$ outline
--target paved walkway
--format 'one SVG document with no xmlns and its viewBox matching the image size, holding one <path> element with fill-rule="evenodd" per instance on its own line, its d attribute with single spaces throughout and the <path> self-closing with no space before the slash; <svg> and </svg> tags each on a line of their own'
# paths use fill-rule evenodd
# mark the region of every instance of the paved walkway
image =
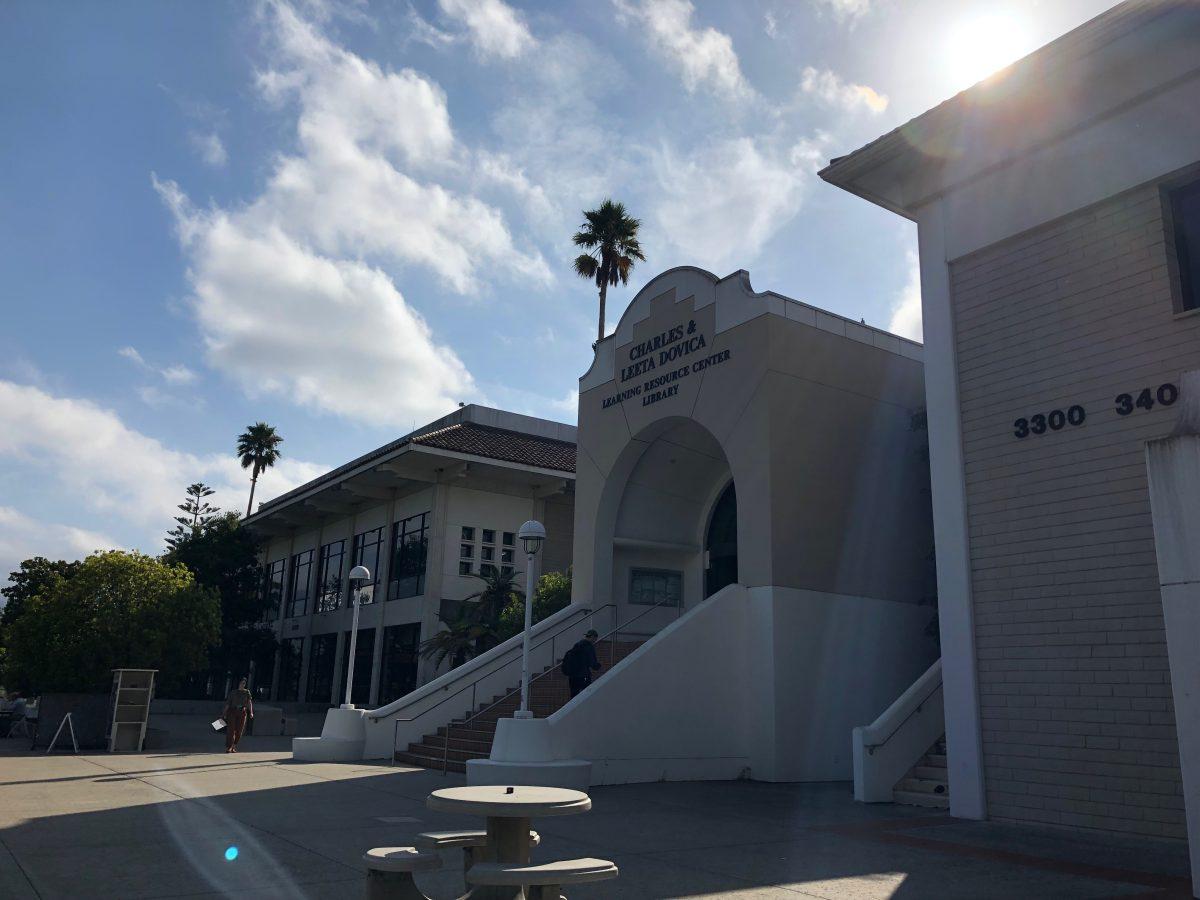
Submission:
<svg viewBox="0 0 1200 900">
<path fill-rule="evenodd" d="M 0 747 L 0 898 L 360 897 L 364 878 L 359 858 L 371 846 L 409 844 L 414 833 L 434 828 L 479 827 L 471 818 L 433 813 L 423 805 L 429 791 L 462 779 L 388 765 L 293 763 L 278 739 L 249 739 L 243 753 L 165 752 L 130 755 L 32 755 Z M 594 809 L 587 815 L 538 821 L 544 841 L 539 857 L 601 856 L 620 864 L 620 880 L 572 890 L 571 899 L 699 897 L 758 898 L 1012 898 L 1189 897 L 1184 846 L 961 821 L 912 807 L 854 804 L 846 784 L 778 785 L 745 782 L 634 785 L 593 789 Z M 420 881 L 433 898 L 455 898 L 462 890 L 460 856 L 447 853 L 447 868 Z"/>
</svg>

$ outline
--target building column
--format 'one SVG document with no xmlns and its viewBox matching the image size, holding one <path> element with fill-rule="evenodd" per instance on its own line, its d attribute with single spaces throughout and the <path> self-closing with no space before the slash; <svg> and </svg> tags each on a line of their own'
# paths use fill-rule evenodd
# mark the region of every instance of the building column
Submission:
<svg viewBox="0 0 1200 900">
<path fill-rule="evenodd" d="M 442 597 L 445 572 L 445 553 L 448 537 L 449 486 L 441 481 L 439 472 L 439 480 L 433 484 L 430 508 L 430 518 L 425 587 L 423 598 L 420 639 L 424 641 L 432 637 L 440 627 L 440 606 Z M 437 671 L 433 660 L 420 657 L 418 661 L 417 686 L 423 685 L 437 676 Z"/>
<path fill-rule="evenodd" d="M 919 221 L 919 247 L 924 339 L 924 363 L 940 629 L 951 815 L 962 818 L 985 819 L 986 805 L 965 478 L 961 428 L 959 385 L 953 311 L 942 207 L 936 202 L 921 211 Z"/>
<path fill-rule="evenodd" d="M 273 701 L 278 698 L 279 679 L 281 671 L 281 651 L 280 646 L 282 641 L 284 618 L 283 614 L 287 604 L 288 581 L 291 577 L 289 573 L 291 562 L 291 558 L 294 548 L 296 532 L 294 528 L 289 537 L 289 554 L 285 564 L 284 587 L 280 605 L 277 609 L 276 631 L 277 647 L 274 655 L 271 697 Z"/>
<path fill-rule="evenodd" d="M 1184 373 L 1181 379 L 1181 411 L 1172 436 L 1146 443 L 1146 459 L 1178 744 L 1192 875 L 1193 897 L 1200 897 L 1200 654 L 1195 653 L 1200 641 L 1200 457 L 1200 371 Z"/>
<path fill-rule="evenodd" d="M 321 567 L 320 560 L 324 537 L 324 530 L 328 520 L 328 516 L 322 515 L 318 519 L 318 525 L 313 576 L 313 589 L 305 618 L 305 623 L 300 635 L 301 641 L 301 657 L 299 683 L 297 693 L 297 701 L 305 701 L 307 696 L 307 687 L 312 629 L 312 623 L 315 615 L 320 585 Z"/>
<path fill-rule="evenodd" d="M 388 507 L 388 514 L 384 534 L 384 545 L 380 570 L 380 589 L 375 600 L 378 612 L 373 649 L 371 676 L 368 703 L 369 708 L 377 708 L 382 674 L 381 669 L 385 621 L 385 614 L 390 585 L 391 569 L 394 562 L 392 545 L 396 520 L 396 492 L 394 489 Z"/>
</svg>

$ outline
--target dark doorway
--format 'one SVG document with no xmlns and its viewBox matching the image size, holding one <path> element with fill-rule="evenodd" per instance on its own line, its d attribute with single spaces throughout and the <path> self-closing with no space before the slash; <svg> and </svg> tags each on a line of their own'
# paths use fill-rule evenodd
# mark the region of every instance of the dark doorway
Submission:
<svg viewBox="0 0 1200 900">
<path fill-rule="evenodd" d="M 735 487 L 732 481 L 721 495 L 713 510 L 706 537 L 705 547 L 707 562 L 705 577 L 705 596 L 711 596 L 724 587 L 738 581 L 737 541 L 737 508 Z"/>
</svg>

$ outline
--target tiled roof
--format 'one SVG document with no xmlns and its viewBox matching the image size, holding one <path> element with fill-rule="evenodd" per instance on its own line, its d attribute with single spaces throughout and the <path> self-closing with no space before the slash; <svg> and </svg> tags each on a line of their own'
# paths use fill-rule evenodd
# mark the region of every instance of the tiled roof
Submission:
<svg viewBox="0 0 1200 900">
<path fill-rule="evenodd" d="M 445 450 L 561 471 L 574 473 L 576 466 L 576 444 L 469 422 L 451 425 L 413 438 L 412 443 Z"/>
</svg>

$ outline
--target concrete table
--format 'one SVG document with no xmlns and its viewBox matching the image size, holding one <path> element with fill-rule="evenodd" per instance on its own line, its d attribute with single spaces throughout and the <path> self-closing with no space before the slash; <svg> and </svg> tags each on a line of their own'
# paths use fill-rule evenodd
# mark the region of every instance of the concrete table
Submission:
<svg viewBox="0 0 1200 900">
<path fill-rule="evenodd" d="M 438 811 L 473 814 L 487 817 L 487 845 L 476 854 L 477 861 L 527 864 L 530 860 L 530 819 L 538 817 L 580 814 L 591 809 L 591 801 L 588 795 L 580 791 L 548 787 L 524 786 L 483 785 L 437 789 L 427 798 L 427 807 Z M 480 886 L 471 891 L 470 897 L 491 900 L 519 900 L 524 896 L 520 886 Z"/>
</svg>

